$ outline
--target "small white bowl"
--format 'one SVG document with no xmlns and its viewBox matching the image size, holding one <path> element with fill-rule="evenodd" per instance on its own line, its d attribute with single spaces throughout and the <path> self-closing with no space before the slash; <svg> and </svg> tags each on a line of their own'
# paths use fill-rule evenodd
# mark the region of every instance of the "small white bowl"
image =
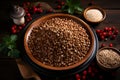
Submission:
<svg viewBox="0 0 120 80">
<path fill-rule="evenodd" d="M 84 10 L 83 15 L 86 20 L 91 23 L 99 23 L 103 21 L 106 17 L 106 12 L 104 11 L 105 10 L 100 7 L 96 6 L 91 6 L 89 7 L 88 7 Z"/>
</svg>

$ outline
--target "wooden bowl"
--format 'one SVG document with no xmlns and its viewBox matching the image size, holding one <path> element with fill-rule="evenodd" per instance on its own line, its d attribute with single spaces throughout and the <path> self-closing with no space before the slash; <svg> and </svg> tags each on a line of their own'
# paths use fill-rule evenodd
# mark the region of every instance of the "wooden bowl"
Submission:
<svg viewBox="0 0 120 80">
<path fill-rule="evenodd" d="M 24 38 L 24 45 L 26 52 L 26 53 L 31 60 L 38 65 L 43 68 L 51 70 L 59 70 L 57 71 L 62 70 L 67 70 L 75 68 L 81 65 L 85 62 L 86 62 L 86 61 L 91 55 L 93 51 L 95 43 L 94 41 L 95 39 L 94 34 L 91 29 L 89 25 L 88 25 L 83 21 L 79 18 L 68 14 L 56 13 L 58 14 L 50 14 L 37 19 L 38 20 L 33 21 L 30 25 L 26 31 Z M 34 27 L 36 27 L 42 22 L 52 18 L 56 18 L 54 17 L 65 18 L 71 19 L 78 23 L 85 29 L 89 36 L 90 40 L 91 43 L 90 48 L 88 52 L 84 58 L 79 62 L 75 64 L 65 67 L 55 67 L 47 65 L 44 64 L 36 59 L 32 54 L 28 46 L 28 37 L 29 37 L 31 32 Z"/>
<path fill-rule="evenodd" d="M 88 7 L 84 10 L 83 15 L 86 20 L 91 23 L 99 23 L 103 21 L 106 17 L 106 13 L 105 10 L 100 7 L 96 6 L 91 6 L 89 7 Z M 99 21 L 98 19 L 96 22 L 94 18 L 90 19 L 88 17 L 87 12 L 90 10 L 97 10 L 97 12 L 102 14 L 102 18 L 100 19 L 99 17 Z M 95 11 L 94 13 L 88 16 L 97 18 L 98 16 L 99 15 L 95 15 Z M 90 14 L 90 13 L 89 12 L 89 14 Z"/>
<path fill-rule="evenodd" d="M 102 69 L 107 71 L 108 70 L 109 71 L 109 70 L 114 70 L 120 67 L 120 51 L 117 49 L 112 47 L 105 47 L 98 50 L 97 54 L 96 54 L 96 58 L 98 65 Z M 106 54 L 100 51 L 104 51 L 104 50 L 111 50 L 114 51 L 115 53 L 112 54 L 118 54 L 117 56 L 119 57 L 118 65 L 116 66 L 116 64 L 114 64 L 115 62 L 112 65 L 111 63 L 108 63 L 108 62 L 112 62 L 116 60 L 114 57 L 113 58 L 110 58 L 107 55 L 113 56 L 111 55 L 112 52 L 109 53 L 107 52 L 106 52 L 107 55 L 106 56 L 103 56 L 103 57 L 101 56 L 102 57 L 102 59 L 100 58 L 100 55 L 102 55 L 102 54 Z M 107 65 L 104 65 L 104 64 L 109 64 L 110 66 Z M 103 62 L 101 61 L 103 59 L 103 60 L 106 60 Z M 110 60 L 110 61 L 107 61 L 107 60 Z M 103 57 L 105 57 L 103 58 Z M 100 52 L 101 52 L 101 53 Z M 108 53 L 108 54 L 107 54 Z M 109 58 L 109 59 L 108 59 Z M 110 60 L 111 59 L 111 60 Z M 107 62 L 106 61 L 107 61 Z M 111 64 L 111 65 L 110 64 Z"/>
</svg>

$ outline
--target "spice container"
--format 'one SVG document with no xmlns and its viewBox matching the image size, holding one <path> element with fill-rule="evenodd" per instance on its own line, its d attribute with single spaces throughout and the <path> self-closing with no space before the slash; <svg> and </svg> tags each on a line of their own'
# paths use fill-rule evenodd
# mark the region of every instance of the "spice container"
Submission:
<svg viewBox="0 0 120 80">
<path fill-rule="evenodd" d="M 99 23 L 103 21 L 105 19 L 106 15 L 105 11 L 101 8 L 96 6 L 91 6 L 87 8 L 86 8 L 83 13 L 84 18 L 89 22 L 92 23 Z"/>
<path fill-rule="evenodd" d="M 105 70 L 112 70 L 116 69 L 120 67 L 120 54 L 119 50 L 115 49 L 117 48 L 108 47 L 104 47 L 106 48 L 102 48 L 99 50 L 98 51 L 96 55 L 96 59 L 98 64 L 100 67 L 101 68 Z"/>
<path fill-rule="evenodd" d="M 11 13 L 10 11 L 10 16 L 13 20 L 13 22 L 17 25 L 21 25 L 25 23 L 25 17 L 24 19 L 25 14 L 25 10 L 21 7 L 17 5 L 14 5 L 12 8 Z"/>
</svg>

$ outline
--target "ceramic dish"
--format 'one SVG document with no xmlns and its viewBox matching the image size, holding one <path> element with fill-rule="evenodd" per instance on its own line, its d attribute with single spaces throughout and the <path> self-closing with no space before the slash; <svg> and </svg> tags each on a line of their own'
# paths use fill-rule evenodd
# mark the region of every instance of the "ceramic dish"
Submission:
<svg viewBox="0 0 120 80">
<path fill-rule="evenodd" d="M 91 23 L 99 23 L 103 21 L 106 17 L 106 13 L 105 10 L 100 7 L 96 6 L 91 6 L 89 7 L 88 7 L 84 10 L 83 15 L 86 20 Z"/>
<path fill-rule="evenodd" d="M 24 40 L 24 44 L 25 50 L 27 55 L 31 60 L 32 61 L 39 66 L 45 69 L 52 70 L 56 70 L 60 71 L 63 70 L 61 71 L 65 70 L 69 70 L 77 67 L 81 65 L 87 61 L 91 56 L 93 52 L 95 45 L 95 43 L 94 34 L 89 25 L 88 25 L 83 21 L 79 18 L 68 14 L 64 14 L 58 13 L 60 14 L 50 14 L 37 19 L 38 20 L 33 21 L 29 26 L 25 33 Z M 79 62 L 75 64 L 69 66 L 63 67 L 55 67 L 43 64 L 43 63 L 39 61 L 34 57 L 33 56 L 28 46 L 28 37 L 29 37 L 31 32 L 33 28 L 39 25 L 39 23 L 42 23 L 40 22 L 45 21 L 52 18 L 56 18 L 54 17 L 65 18 L 72 19 L 73 20 L 80 24 L 85 30 L 86 28 L 86 31 L 89 35 L 90 41 L 91 43 L 89 51 L 88 51 L 86 56 Z"/>
<path fill-rule="evenodd" d="M 46 76 L 51 77 L 64 77 L 76 74 L 77 73 L 81 72 L 89 66 L 90 64 L 94 59 L 96 55 L 98 48 L 99 44 L 97 36 L 94 31 L 93 29 L 93 31 L 95 36 L 94 39 L 95 40 L 94 44 L 95 42 L 94 49 L 91 55 L 87 60 L 86 62 L 85 62 L 81 65 L 75 68 L 67 70 L 61 71 L 51 70 L 43 68 L 36 64 L 29 58 L 25 52 L 23 52 L 22 56 L 23 60 L 27 62 L 32 68 L 34 70 L 40 75 L 42 74 L 43 75 L 46 77 Z M 28 27 L 29 27 L 29 25 L 25 26 Z M 22 50 L 24 50 L 23 48 Z"/>
<path fill-rule="evenodd" d="M 115 48 L 111 47 L 106 47 L 99 49 L 96 55 L 96 59 L 98 64 L 100 67 L 101 68 L 105 70 L 112 70 L 116 69 L 120 67 L 120 51 Z"/>
</svg>

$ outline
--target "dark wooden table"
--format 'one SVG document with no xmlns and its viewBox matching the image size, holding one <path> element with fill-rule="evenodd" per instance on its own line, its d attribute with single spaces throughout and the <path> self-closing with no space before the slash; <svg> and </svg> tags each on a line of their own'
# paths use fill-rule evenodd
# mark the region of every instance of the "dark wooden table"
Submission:
<svg viewBox="0 0 120 80">
<path fill-rule="evenodd" d="M 119 6 L 120 1 L 116 0 L 112 1 L 114 0 L 94 0 L 94 2 L 94 4 L 99 6 L 105 9 L 106 13 L 107 13 L 107 17 L 106 18 L 103 22 L 96 26 L 92 25 L 89 26 L 94 27 L 94 29 L 102 29 L 107 26 L 116 26 L 119 31 L 119 35 L 118 36 L 115 40 L 103 41 L 99 41 L 101 46 L 102 43 L 104 43 L 108 45 L 109 43 L 113 43 L 114 47 L 118 48 L 119 50 L 120 48 L 120 19 L 119 21 L 120 17 L 120 4 Z M 0 80 L 22 80 L 22 76 L 21 76 L 17 66 L 16 63 L 15 59 L 12 59 L 4 56 L 0 54 Z M 5 0 L 0 3 L 0 27 L 1 25 L 0 30 L 0 41 L 1 39 L 8 30 L 9 32 L 10 26 L 9 26 L 11 19 L 9 18 L 8 9 L 9 11 L 9 6 L 12 4 L 16 4 L 21 3 L 27 1 L 33 1 L 33 2 L 37 0 L 34 0 L 8 0 L 10 1 Z M 83 7 L 86 8 L 91 1 L 93 1 L 93 0 L 81 0 L 82 2 Z M 44 0 L 43 1 L 47 2 L 52 6 L 53 4 L 51 3 L 55 1 L 53 0 Z M 113 80 L 120 80 L 120 77 L 118 76 L 115 77 L 117 78 Z M 118 71 L 118 75 L 120 75 L 120 71 Z"/>
</svg>

